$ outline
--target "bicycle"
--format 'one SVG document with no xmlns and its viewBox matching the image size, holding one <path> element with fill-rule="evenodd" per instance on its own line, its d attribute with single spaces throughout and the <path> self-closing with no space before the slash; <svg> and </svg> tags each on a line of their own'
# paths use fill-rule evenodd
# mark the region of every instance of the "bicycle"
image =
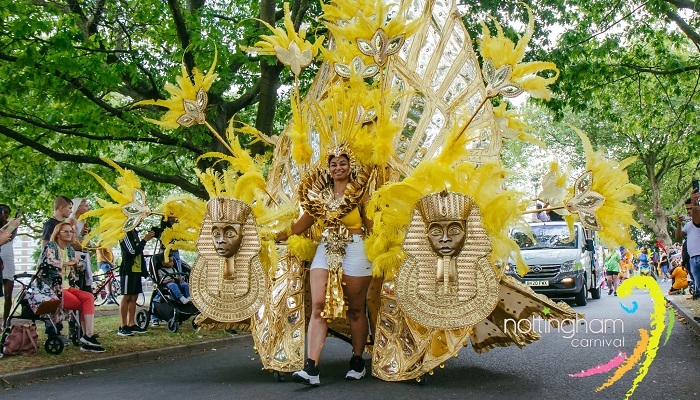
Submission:
<svg viewBox="0 0 700 400">
<path fill-rule="evenodd" d="M 118 297 L 121 293 L 121 285 L 119 276 L 115 274 L 115 269 L 111 267 L 109 271 L 102 273 L 93 275 L 92 293 L 94 297 L 96 306 L 106 304 L 110 299 L 113 303 L 120 304 Z M 142 291 L 137 297 L 136 306 L 143 307 L 145 303 L 145 295 Z M 108 284 L 111 289 L 110 291 L 108 288 Z"/>
<path fill-rule="evenodd" d="M 106 272 L 93 275 L 92 293 L 94 297 L 96 305 L 102 305 L 111 300 L 115 303 L 119 303 L 117 296 L 121 291 L 121 286 L 119 280 L 115 274 L 113 268 L 111 268 Z"/>
</svg>

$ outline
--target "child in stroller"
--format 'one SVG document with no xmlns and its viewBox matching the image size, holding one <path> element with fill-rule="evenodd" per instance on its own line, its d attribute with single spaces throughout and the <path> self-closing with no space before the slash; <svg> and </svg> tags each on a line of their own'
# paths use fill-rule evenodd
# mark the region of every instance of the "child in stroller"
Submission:
<svg viewBox="0 0 700 400">
<path fill-rule="evenodd" d="M 161 252 L 150 258 L 148 272 L 154 283 L 154 289 L 152 293 L 148 310 L 140 310 L 136 316 L 136 322 L 141 328 L 146 328 L 152 319 L 168 321 L 168 330 L 174 333 L 178 331 L 180 324 L 200 312 L 191 302 L 189 296 L 189 287 L 188 283 L 190 267 L 183 260 L 182 265 L 182 272 L 178 272 L 174 264 L 174 260 L 170 256 L 166 262 L 164 253 Z M 197 328 L 193 321 L 193 329 Z"/>
<path fill-rule="evenodd" d="M 190 303 L 189 284 L 184 281 L 182 274 L 177 271 L 175 267 L 175 261 L 172 254 L 166 262 L 164 259 L 164 253 L 160 253 L 154 256 L 155 260 L 154 261 L 157 280 L 159 285 L 165 285 L 168 289 L 173 298 L 178 300 L 182 305 Z"/>
</svg>

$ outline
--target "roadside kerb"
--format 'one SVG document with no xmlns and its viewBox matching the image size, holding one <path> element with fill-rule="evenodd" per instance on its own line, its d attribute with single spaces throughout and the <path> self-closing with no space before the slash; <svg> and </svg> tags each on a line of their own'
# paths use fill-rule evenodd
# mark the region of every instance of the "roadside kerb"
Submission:
<svg viewBox="0 0 700 400">
<path fill-rule="evenodd" d="M 674 296 L 670 295 L 665 296 L 666 300 L 670 303 L 687 322 L 688 326 L 695 330 L 696 335 L 700 335 L 700 323 L 694 319 L 695 316 L 691 312 L 691 311 L 686 308 L 676 301 Z"/>
<path fill-rule="evenodd" d="M 65 365 L 58 365 L 18 371 L 0 375 L 0 381 L 5 389 L 32 381 L 55 378 L 68 375 L 76 375 L 96 370 L 112 368 L 116 366 L 131 365 L 138 363 L 152 361 L 164 357 L 185 355 L 215 348 L 227 347 L 252 336 L 248 334 L 241 334 L 229 338 L 217 339 L 170 347 L 136 352 L 98 358 L 91 360 L 87 360 Z"/>
</svg>

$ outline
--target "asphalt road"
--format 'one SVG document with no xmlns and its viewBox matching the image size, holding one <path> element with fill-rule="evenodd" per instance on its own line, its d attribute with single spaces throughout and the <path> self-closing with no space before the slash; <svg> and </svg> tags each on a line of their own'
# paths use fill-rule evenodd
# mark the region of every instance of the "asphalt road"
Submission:
<svg viewBox="0 0 700 400">
<path fill-rule="evenodd" d="M 590 300 L 587 306 L 574 308 L 584 313 L 586 322 L 578 322 L 579 331 L 572 334 L 554 330 L 543 334 L 541 340 L 522 349 L 512 347 L 495 349 L 481 356 L 469 348 L 463 348 L 458 357 L 447 362 L 444 369 L 437 369 L 424 385 L 414 381 L 390 383 L 369 376 L 359 382 L 343 380 L 350 354 L 350 346 L 335 338 L 328 339 L 321 361 L 321 387 L 313 388 L 291 382 L 277 383 L 269 372 L 263 371 L 252 346 L 252 339 L 246 339 L 235 345 L 186 357 L 172 357 L 134 365 L 130 367 L 96 371 L 86 370 L 83 374 L 34 383 L 0 392 L 1 399 L 55 399 L 97 398 L 101 400 L 142 398 L 187 399 L 309 398 L 358 399 L 450 398 L 461 399 L 624 399 L 642 364 L 637 364 L 615 384 L 597 393 L 595 389 L 606 381 L 615 371 L 579 378 L 568 376 L 608 362 L 621 352 L 631 356 L 640 337 L 639 328 L 650 330 L 650 315 L 652 303 L 647 293 L 637 290 L 623 302 L 629 309 L 636 300 L 639 309 L 631 315 L 621 308 L 619 298 L 604 294 L 601 300 Z M 700 338 L 689 328 L 677 320 L 666 345 L 662 341 L 655 359 L 631 399 L 700 399 Z M 584 332 L 587 326 L 594 331 L 602 330 L 599 320 L 620 318 L 613 333 L 613 323 L 607 321 L 605 333 Z"/>
</svg>

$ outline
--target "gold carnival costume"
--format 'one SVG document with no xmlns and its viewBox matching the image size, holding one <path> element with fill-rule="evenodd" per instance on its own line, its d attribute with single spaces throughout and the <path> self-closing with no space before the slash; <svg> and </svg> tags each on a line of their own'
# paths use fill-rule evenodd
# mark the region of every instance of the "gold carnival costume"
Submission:
<svg viewBox="0 0 700 400">
<path fill-rule="evenodd" d="M 485 25 L 479 45 L 483 66 L 479 62 L 453 1 L 420 0 L 391 2 L 338 0 L 323 6 L 322 20 L 332 37 L 325 43 L 323 36 L 313 44 L 293 28 L 289 7 L 285 4 L 284 29 L 267 25 L 272 32 L 248 50 L 277 57 L 296 76 L 291 101 L 292 117 L 282 136 L 272 139 L 246 126 L 238 129 L 276 146 L 265 179 L 261 173 L 263 160 L 255 160 L 238 144 L 231 121 L 226 141 L 206 122 L 207 91 L 215 78 L 216 57 L 207 75 L 194 68 L 191 81 L 184 66 L 178 84 L 165 87 L 174 97 L 165 101 L 141 101 L 170 109 L 157 123 L 166 128 L 204 124 L 221 140 L 230 154 L 208 153 L 202 156 L 229 162 L 224 171 L 197 171 L 210 196 L 209 202 L 183 197 L 170 198 L 158 210 L 188 215 L 163 234 L 171 248 L 194 249 L 200 254 L 192 272 L 192 300 L 202 313 L 196 321 L 206 328 L 223 327 L 250 319 L 255 344 L 264 368 L 285 373 L 303 368 L 305 332 L 305 263 L 312 260 L 319 240 L 326 241 L 329 272 L 324 318 L 343 318 L 342 263 L 348 232 L 340 221 L 368 194 L 367 213 L 375 223 L 364 244 L 375 277 L 368 296 L 368 312 L 374 337 L 372 374 L 389 381 L 422 378 L 470 343 L 479 354 L 498 346 L 524 346 L 539 339 L 536 333 L 506 327 L 507 318 L 525 322 L 537 314 L 555 323 L 576 315 L 565 303 L 555 303 L 503 274 L 503 266 L 512 261 L 523 276 L 527 270 L 516 243 L 507 236 L 512 227 L 527 225 L 522 216 L 526 203 L 521 193 L 504 188 L 507 174 L 499 159 L 504 137 L 543 144 L 528 134 L 529 128 L 504 103 L 494 109 L 490 100 L 497 97 L 511 98 L 526 92 L 533 97 L 550 99 L 549 85 L 558 78 L 558 69 L 550 62 L 521 62 L 534 29 L 532 13 L 524 35 L 515 43 L 505 37 L 499 23 L 495 37 Z M 586 171 L 570 189 L 556 165 L 545 178 L 541 198 L 546 198 L 572 224 L 576 218 L 599 232 L 606 243 L 629 244 L 630 207 L 622 202 L 637 190 L 623 170 L 632 160 L 614 163 L 595 151 L 581 132 L 587 157 Z M 140 201 L 130 188 L 126 196 L 111 189 L 117 205 L 104 203 L 100 231 L 108 236 L 125 231 L 126 221 L 151 213 L 143 201 L 127 210 L 124 205 Z M 335 199 L 326 165 L 328 155 L 348 154 L 352 173 L 344 198 Z M 284 246 L 276 247 L 272 240 L 279 231 L 287 231 L 301 209 L 319 221 L 307 236 L 292 235 Z M 228 224 L 241 236 L 235 257 L 218 250 L 215 237 Z M 301 99 L 298 76 L 319 52 L 324 60 L 306 96 Z M 118 208 L 122 214 L 108 214 Z"/>
</svg>

